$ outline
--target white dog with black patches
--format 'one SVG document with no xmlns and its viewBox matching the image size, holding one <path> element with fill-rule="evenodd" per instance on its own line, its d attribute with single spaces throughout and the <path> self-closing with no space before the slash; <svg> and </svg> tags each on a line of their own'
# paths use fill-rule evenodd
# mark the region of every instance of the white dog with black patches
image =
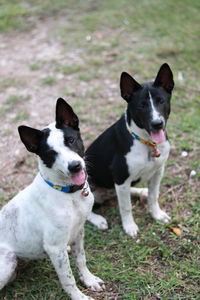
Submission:
<svg viewBox="0 0 200 300">
<path fill-rule="evenodd" d="M 63 288 L 73 300 L 91 300 L 92 298 L 85 295 L 80 291 L 76 285 L 74 277 L 71 270 L 67 250 L 67 245 L 70 245 L 75 258 L 80 277 L 85 286 L 94 291 L 102 291 L 104 287 L 103 281 L 99 278 L 93 275 L 87 268 L 85 254 L 83 245 L 84 231 L 84 224 L 92 208 L 94 199 L 87 182 L 87 177 L 85 169 L 85 163 L 83 159 L 84 152 L 84 148 L 78 125 L 78 118 L 69 105 L 62 99 L 58 99 L 56 107 L 56 122 L 51 124 L 42 131 L 25 126 L 21 126 L 18 128 L 21 139 L 28 151 L 38 154 L 39 166 L 39 173 L 30 185 L 18 194 L 6 205 L 0 210 L 0 290 L 10 281 L 14 278 L 17 264 L 17 257 L 34 259 L 41 258 L 46 254 L 49 256 L 55 268 Z"/>
</svg>

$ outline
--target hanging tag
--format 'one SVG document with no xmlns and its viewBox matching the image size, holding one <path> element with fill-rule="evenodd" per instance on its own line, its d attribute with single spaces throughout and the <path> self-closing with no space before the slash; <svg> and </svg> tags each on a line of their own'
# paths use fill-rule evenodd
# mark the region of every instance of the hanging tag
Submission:
<svg viewBox="0 0 200 300">
<path fill-rule="evenodd" d="M 152 157 L 160 157 L 161 153 L 159 150 L 156 149 L 152 151 L 151 154 Z"/>
<path fill-rule="evenodd" d="M 82 191 L 81 194 L 85 197 L 87 197 L 89 194 L 88 185 L 87 181 L 85 185 L 85 186 Z"/>
<path fill-rule="evenodd" d="M 85 197 L 87 197 L 89 195 L 89 191 L 86 189 L 82 189 L 84 190 L 80 193 Z"/>
</svg>

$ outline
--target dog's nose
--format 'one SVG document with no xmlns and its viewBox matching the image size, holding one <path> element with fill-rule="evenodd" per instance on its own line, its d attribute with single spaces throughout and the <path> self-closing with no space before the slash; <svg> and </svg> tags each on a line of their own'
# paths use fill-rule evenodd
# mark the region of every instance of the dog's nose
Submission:
<svg viewBox="0 0 200 300">
<path fill-rule="evenodd" d="M 71 173 L 76 173 L 80 171 L 81 171 L 82 167 L 81 162 L 79 161 L 73 161 L 69 163 L 68 168 Z"/>
<path fill-rule="evenodd" d="M 163 121 L 160 119 L 155 119 L 157 120 L 153 120 L 151 123 L 151 125 L 152 129 L 157 130 L 164 128 L 163 127 Z"/>
</svg>

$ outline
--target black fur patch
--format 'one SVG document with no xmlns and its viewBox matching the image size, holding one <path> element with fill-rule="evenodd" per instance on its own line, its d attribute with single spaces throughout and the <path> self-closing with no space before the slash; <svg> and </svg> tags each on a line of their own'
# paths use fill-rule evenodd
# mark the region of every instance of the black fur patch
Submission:
<svg viewBox="0 0 200 300">
<path fill-rule="evenodd" d="M 136 180 L 131 182 L 131 186 L 133 187 L 134 186 L 140 182 L 141 178 L 139 178 Z"/>
<path fill-rule="evenodd" d="M 80 131 L 67 126 L 62 126 L 64 127 L 60 128 L 63 132 L 64 136 L 64 144 L 73 151 L 77 153 L 82 157 L 84 156 L 84 147 L 82 139 L 80 133 Z"/>
<path fill-rule="evenodd" d="M 43 133 L 43 137 L 39 146 L 38 153 L 37 153 L 40 157 L 44 164 L 49 168 L 51 168 L 53 165 L 56 159 L 57 155 L 58 155 L 56 151 L 55 151 L 48 145 L 47 140 L 49 136 L 50 132 L 50 129 L 46 128 L 47 129 L 42 130 Z"/>
<path fill-rule="evenodd" d="M 130 134 L 127 130 L 124 116 L 122 116 L 120 120 L 119 120 L 98 137 L 86 151 L 86 158 L 87 172 L 91 179 L 91 183 L 98 186 L 108 188 L 113 188 L 115 183 L 119 185 L 124 183 L 124 182 L 129 176 L 128 167 L 126 162 L 125 155 L 129 152 L 131 147 L 133 144 L 133 140 Z"/>
</svg>

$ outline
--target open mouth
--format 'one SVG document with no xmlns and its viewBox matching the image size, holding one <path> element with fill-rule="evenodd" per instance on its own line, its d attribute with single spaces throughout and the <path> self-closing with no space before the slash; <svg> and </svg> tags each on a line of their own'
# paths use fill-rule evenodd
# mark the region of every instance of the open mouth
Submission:
<svg viewBox="0 0 200 300">
<path fill-rule="evenodd" d="M 166 139 L 166 135 L 164 130 L 162 129 L 155 131 L 151 131 L 150 134 L 152 141 L 158 144 L 164 142 Z"/>
<path fill-rule="evenodd" d="M 81 170 L 81 171 L 71 177 L 71 180 L 74 185 L 81 185 L 85 183 L 87 176 L 85 170 Z"/>
</svg>

